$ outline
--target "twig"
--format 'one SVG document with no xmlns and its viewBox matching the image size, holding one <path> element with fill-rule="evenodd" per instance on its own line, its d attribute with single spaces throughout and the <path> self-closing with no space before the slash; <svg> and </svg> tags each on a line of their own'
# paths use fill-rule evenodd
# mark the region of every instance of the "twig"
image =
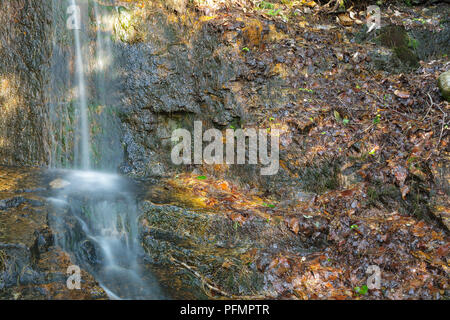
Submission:
<svg viewBox="0 0 450 320">
<path fill-rule="evenodd" d="M 428 92 L 427 94 L 430 100 L 430 107 L 429 107 L 427 112 L 424 117 L 419 121 L 421 121 L 425 120 L 425 119 L 430 111 L 434 104 L 434 103 L 430 94 Z"/>
<path fill-rule="evenodd" d="M 442 123 L 441 130 L 439 140 L 437 146 L 438 147 L 439 147 L 442 137 L 445 125 L 446 114 L 445 112 L 442 119 Z"/>
</svg>

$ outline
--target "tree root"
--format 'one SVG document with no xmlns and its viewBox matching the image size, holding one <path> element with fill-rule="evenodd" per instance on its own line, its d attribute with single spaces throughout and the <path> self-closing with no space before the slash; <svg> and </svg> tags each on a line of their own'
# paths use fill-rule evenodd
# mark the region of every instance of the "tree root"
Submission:
<svg viewBox="0 0 450 320">
<path fill-rule="evenodd" d="M 330 0 L 328 3 L 321 7 L 322 9 L 326 9 L 329 13 L 333 13 L 337 11 L 339 8 L 344 7 L 344 0 Z M 329 10 L 330 6 L 334 3 L 333 7 L 330 9 Z"/>
<path fill-rule="evenodd" d="M 272 299 L 276 297 L 273 297 L 260 295 L 248 296 L 237 296 L 226 292 L 219 288 L 215 285 L 210 283 L 205 277 L 198 272 L 192 267 L 183 262 L 179 261 L 171 256 L 168 258 L 173 262 L 183 267 L 188 270 L 196 276 L 201 282 L 205 293 L 208 297 L 217 299 L 218 298 L 211 293 L 213 292 L 217 293 L 225 298 L 244 300 L 263 299 Z"/>
</svg>

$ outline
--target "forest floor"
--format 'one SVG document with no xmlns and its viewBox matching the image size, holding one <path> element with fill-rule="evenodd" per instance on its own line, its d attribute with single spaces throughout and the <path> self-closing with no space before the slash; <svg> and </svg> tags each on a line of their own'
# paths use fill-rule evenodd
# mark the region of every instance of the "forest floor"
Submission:
<svg viewBox="0 0 450 320">
<path fill-rule="evenodd" d="M 236 1 L 232 5 L 196 6 L 202 16 L 199 20 L 227 30 L 240 30 L 243 41 L 236 44 L 248 67 L 247 80 L 258 79 L 261 72 L 268 77 L 280 77 L 293 86 L 279 90 L 292 92 L 293 102 L 275 109 L 253 106 L 248 100 L 249 112 L 258 119 L 258 125 L 282 129 L 281 144 L 285 153 L 280 166 L 294 178 L 299 177 L 295 170 L 312 164 L 330 162 L 332 169 L 317 173 L 312 169 L 307 192 L 292 198 L 272 195 L 256 188 L 244 188 L 208 175 L 182 174 L 169 182 L 189 193 L 192 204 L 227 214 L 240 227 L 257 216 L 266 219 L 268 224 L 284 224 L 293 234 L 311 239 L 326 237 L 326 244 L 315 254 L 305 255 L 281 249 L 270 257 L 260 255 L 257 250 L 250 252 L 250 260 L 274 287 L 274 298 L 327 299 L 435 299 L 449 298 L 449 192 L 448 145 L 449 104 L 441 96 L 436 82 L 437 76 L 449 68 L 448 47 L 433 35 L 445 31 L 448 35 L 448 5 L 424 6 L 408 6 L 401 2 L 387 1 L 381 7 L 383 29 L 367 32 L 363 4 L 339 12 L 329 12 L 313 1 Z M 374 289 L 377 269 L 381 280 L 381 285 Z"/>
</svg>

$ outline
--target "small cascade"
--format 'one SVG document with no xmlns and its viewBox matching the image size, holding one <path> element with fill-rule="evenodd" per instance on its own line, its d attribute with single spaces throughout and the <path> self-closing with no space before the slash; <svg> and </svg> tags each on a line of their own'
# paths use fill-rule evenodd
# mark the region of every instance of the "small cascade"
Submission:
<svg viewBox="0 0 450 320">
<path fill-rule="evenodd" d="M 139 263 L 139 257 L 144 253 L 138 241 L 138 213 L 135 197 L 127 180 L 117 175 L 87 171 L 69 171 L 65 177 L 70 184 L 56 197 L 65 201 L 53 201 L 55 209 L 60 212 L 67 210 L 67 214 L 59 214 L 56 224 L 62 235 L 57 239 L 60 245 L 75 256 L 77 263 L 92 274 L 112 299 L 162 299 L 158 284 L 149 272 L 144 272 Z"/>
</svg>

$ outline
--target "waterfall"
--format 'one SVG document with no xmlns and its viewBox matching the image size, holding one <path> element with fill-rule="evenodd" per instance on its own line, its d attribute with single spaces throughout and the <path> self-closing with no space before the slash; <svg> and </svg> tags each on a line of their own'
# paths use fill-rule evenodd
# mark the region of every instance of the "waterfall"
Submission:
<svg viewBox="0 0 450 320">
<path fill-rule="evenodd" d="M 87 99 L 86 88 L 85 73 L 83 61 L 83 56 L 81 44 L 80 26 L 82 22 L 80 12 L 74 12 L 75 25 L 78 27 L 73 28 L 75 43 L 75 60 L 78 91 L 78 100 L 80 119 L 80 138 L 81 166 L 84 170 L 88 170 L 90 167 L 90 135 L 89 131 L 90 129 L 88 115 Z M 76 0 L 71 0 L 72 8 L 79 8 Z"/>
<path fill-rule="evenodd" d="M 80 26 L 83 19 L 89 17 L 85 11 L 82 19 L 80 5 L 93 9 L 96 32 L 91 34 L 96 39 L 92 42 L 89 37 L 83 37 L 79 27 L 73 28 L 74 44 L 74 56 L 70 58 L 74 61 L 76 78 L 78 117 L 75 123 L 78 123 L 77 136 L 73 139 L 79 143 L 74 146 L 74 152 L 79 151 L 79 159 L 75 156 L 73 167 L 81 170 L 62 171 L 63 179 L 69 183 L 65 188 L 57 192 L 53 205 L 57 213 L 52 227 L 59 232 L 56 241 L 62 248 L 73 255 L 77 264 L 92 274 L 112 299 L 150 299 L 161 298 L 159 287 L 150 273 L 143 271 L 139 261 L 143 251 L 138 239 L 138 211 L 136 197 L 128 180 L 112 172 L 122 158 L 117 151 L 122 149 L 119 133 L 120 124 L 113 110 L 114 94 L 114 76 L 111 72 L 113 61 L 111 37 L 112 33 L 112 15 L 93 0 L 91 8 L 86 0 L 68 0 L 69 9 L 68 14 L 73 14 L 75 26 Z M 90 56 L 83 54 L 83 48 L 95 49 L 95 54 Z M 103 20 L 111 23 L 110 30 L 104 27 Z M 90 127 L 98 129 L 91 136 Z M 89 114 L 88 105 L 93 108 Z M 89 83 L 89 96 L 87 90 L 87 83 Z M 72 61 L 66 61 L 69 67 Z M 89 53 L 94 50 L 84 50 Z"/>
</svg>

